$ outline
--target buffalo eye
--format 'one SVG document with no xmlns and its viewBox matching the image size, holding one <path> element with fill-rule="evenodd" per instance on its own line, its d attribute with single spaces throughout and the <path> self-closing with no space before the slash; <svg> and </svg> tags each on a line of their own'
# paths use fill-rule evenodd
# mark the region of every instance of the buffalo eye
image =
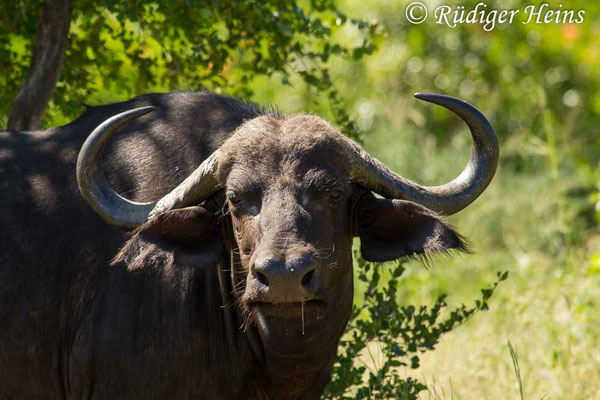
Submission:
<svg viewBox="0 0 600 400">
<path fill-rule="evenodd" d="M 232 190 L 228 190 L 226 193 L 227 198 L 232 206 L 232 210 L 239 214 L 249 214 L 254 216 L 258 214 L 260 210 L 260 199 L 259 194 L 251 191 L 246 193 L 246 191 L 241 194 Z"/>
<path fill-rule="evenodd" d="M 226 195 L 231 204 L 235 206 L 239 205 L 241 201 L 241 197 L 235 192 L 231 190 L 227 191 Z"/>
</svg>

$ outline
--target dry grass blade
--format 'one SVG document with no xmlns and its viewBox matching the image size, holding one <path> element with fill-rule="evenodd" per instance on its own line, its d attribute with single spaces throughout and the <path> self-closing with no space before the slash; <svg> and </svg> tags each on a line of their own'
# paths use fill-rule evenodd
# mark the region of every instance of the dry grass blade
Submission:
<svg viewBox="0 0 600 400">
<path fill-rule="evenodd" d="M 522 381 L 521 376 L 520 369 L 518 361 L 517 354 L 512 345 L 510 341 L 507 338 L 507 342 L 511 357 L 515 374 L 516 375 L 519 388 L 520 396 L 520 400 L 524 400 L 523 389 Z"/>
</svg>

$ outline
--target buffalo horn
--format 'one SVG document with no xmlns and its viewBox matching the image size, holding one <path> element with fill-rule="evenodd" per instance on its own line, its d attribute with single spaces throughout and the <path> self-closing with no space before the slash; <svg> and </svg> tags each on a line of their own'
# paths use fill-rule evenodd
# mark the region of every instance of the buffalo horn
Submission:
<svg viewBox="0 0 600 400">
<path fill-rule="evenodd" d="M 416 98 L 440 105 L 454 112 L 465 121 L 471 132 L 473 140 L 472 153 L 468 163 L 462 172 L 453 180 L 441 186 L 423 186 L 398 175 L 350 141 L 351 167 L 351 181 L 361 184 L 365 188 L 389 198 L 409 200 L 422 205 L 443 215 L 451 215 L 465 208 L 477 198 L 486 188 L 494 175 L 497 166 L 499 154 L 497 137 L 491 124 L 481 112 L 471 105 L 458 99 L 446 95 L 416 93 Z"/>
<path fill-rule="evenodd" d="M 77 180 L 81 194 L 96 213 L 108 223 L 119 228 L 128 230 L 136 227 L 144 223 L 156 202 L 142 203 L 131 201 L 121 196 L 112 189 L 107 181 L 101 168 L 101 160 L 105 145 L 118 128 L 130 121 L 151 111 L 154 107 L 142 107 L 118 114 L 106 120 L 95 129 L 85 141 L 79 153 L 76 170 Z"/>
<path fill-rule="evenodd" d="M 158 201 L 143 203 L 131 201 L 123 197 L 114 191 L 107 181 L 102 171 L 100 163 L 105 145 L 118 128 L 130 121 L 151 111 L 154 107 L 141 107 L 115 115 L 98 126 L 85 141 L 79 153 L 76 171 L 79 188 L 82 195 L 96 213 L 108 223 L 118 228 L 126 230 L 132 230 L 144 223 L 149 218 L 163 211 L 184 206 L 195 202 L 199 203 L 216 191 L 219 185 L 216 176 L 218 166 L 219 154 L 218 150 L 207 159 L 189 176 L 178 186 Z"/>
</svg>

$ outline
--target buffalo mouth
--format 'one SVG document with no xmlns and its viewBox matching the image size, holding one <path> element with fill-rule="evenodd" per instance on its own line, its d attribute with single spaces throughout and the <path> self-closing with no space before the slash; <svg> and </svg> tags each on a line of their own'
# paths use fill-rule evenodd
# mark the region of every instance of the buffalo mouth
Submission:
<svg viewBox="0 0 600 400">
<path fill-rule="evenodd" d="M 262 314 L 275 317 L 282 317 L 295 318 L 302 315 L 314 317 L 320 319 L 324 317 L 327 307 L 327 305 L 325 301 L 317 299 L 311 299 L 311 300 L 292 302 L 272 302 L 258 301 L 251 304 L 252 309 Z"/>
</svg>

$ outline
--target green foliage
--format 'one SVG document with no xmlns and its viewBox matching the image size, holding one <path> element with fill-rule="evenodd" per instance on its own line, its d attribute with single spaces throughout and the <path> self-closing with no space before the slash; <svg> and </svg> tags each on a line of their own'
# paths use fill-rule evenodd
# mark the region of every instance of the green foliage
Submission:
<svg viewBox="0 0 600 400">
<path fill-rule="evenodd" d="M 282 84 L 289 83 L 290 75 L 299 75 L 305 83 L 329 98 L 335 121 L 348 135 L 357 137 L 357 130 L 345 110 L 343 100 L 329 78 L 328 61 L 330 57 L 345 57 L 357 61 L 374 50 L 372 39 L 377 27 L 360 20 L 349 18 L 337 8 L 333 0 L 314 0 L 298 2 L 284 0 L 236 1 L 136 1 L 120 2 L 112 0 L 92 1 L 76 1 L 70 32 L 70 42 L 63 71 L 44 124 L 48 126 L 67 122 L 81 113 L 85 103 L 99 103 L 127 99 L 138 94 L 155 91 L 212 89 L 250 98 L 252 90 L 249 84 L 256 76 L 277 74 Z M 27 71 L 40 3 L 21 1 L 16 5 L 3 4 L 4 9 L 14 8 L 19 10 L 16 24 L 12 13 L 0 13 L 0 61 L 5 73 L 0 79 L 0 114 L 6 115 L 12 100 Z M 348 24 L 361 32 L 362 42 L 351 47 L 334 42 L 333 35 Z"/>
<path fill-rule="evenodd" d="M 488 310 L 488 302 L 500 282 L 507 279 L 509 272 L 498 272 L 496 281 L 491 285 L 481 290 L 481 297 L 470 307 L 463 305 L 451 311 L 444 313 L 447 306 L 445 294 L 440 295 L 432 306 L 401 305 L 398 290 L 399 280 L 405 270 L 404 263 L 400 262 L 392 267 L 387 264 L 377 266 L 359 259 L 358 266 L 358 283 L 366 286 L 364 297 L 354 304 L 350 323 L 341 342 L 331 381 L 326 388 L 323 399 L 390 399 L 413 400 L 418 399 L 418 393 L 426 389 L 426 385 L 411 377 L 405 377 L 403 372 L 406 368 L 418 369 L 421 354 L 434 349 L 442 335 L 462 324 L 479 311 Z"/>
<path fill-rule="evenodd" d="M 431 19 L 418 28 L 410 24 L 402 14 L 403 8 L 395 2 L 370 1 L 370 13 L 380 24 L 386 39 L 379 47 L 378 54 L 363 64 L 356 64 L 350 67 L 358 73 L 373 73 L 368 85 L 356 87 L 355 81 L 348 82 L 348 90 L 376 99 L 379 106 L 386 100 L 385 93 L 394 92 L 409 95 L 417 91 L 439 91 L 478 101 L 478 105 L 487 112 L 503 141 L 514 135 L 526 133 L 543 138 L 542 111 L 549 110 L 559 122 L 570 120 L 575 112 L 579 117 L 571 129 L 578 131 L 597 126 L 600 120 L 600 103 L 595 95 L 600 79 L 596 71 L 600 65 L 597 45 L 597 25 L 600 5 L 580 0 L 569 2 L 568 9 L 586 9 L 586 23 L 581 25 L 539 24 L 524 24 L 521 19 L 510 25 L 500 26 L 492 32 L 484 32 L 479 24 L 463 24 L 453 28 L 434 23 Z M 426 118 L 436 135 L 447 137 L 448 127 L 457 128 L 450 115 L 435 109 L 426 110 Z M 531 3 L 526 1 L 487 1 L 488 9 L 522 9 Z M 479 0 L 460 1 L 452 0 L 444 3 L 452 7 L 463 6 L 468 10 L 474 8 Z M 349 2 L 351 11 L 363 7 L 363 2 L 355 0 Z M 431 10 L 440 3 L 425 1 Z M 589 135 L 583 139 L 598 143 L 597 138 Z M 557 8 L 560 2 L 552 2 L 551 6 Z M 364 91 L 369 85 L 371 90 Z"/>
</svg>

